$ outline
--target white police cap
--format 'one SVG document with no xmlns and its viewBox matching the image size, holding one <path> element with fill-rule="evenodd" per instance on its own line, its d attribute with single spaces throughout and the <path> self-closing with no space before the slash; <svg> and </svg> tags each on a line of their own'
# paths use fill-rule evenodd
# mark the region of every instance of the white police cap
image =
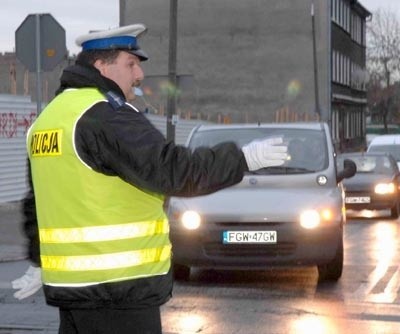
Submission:
<svg viewBox="0 0 400 334">
<path fill-rule="evenodd" d="M 107 30 L 91 32 L 87 34 L 79 36 L 76 40 L 76 44 L 82 47 L 82 51 L 91 50 L 124 50 L 138 56 L 141 61 L 148 60 L 148 55 L 139 46 L 137 42 L 138 37 L 148 29 L 142 24 L 131 24 L 133 25 L 124 26 Z"/>
</svg>

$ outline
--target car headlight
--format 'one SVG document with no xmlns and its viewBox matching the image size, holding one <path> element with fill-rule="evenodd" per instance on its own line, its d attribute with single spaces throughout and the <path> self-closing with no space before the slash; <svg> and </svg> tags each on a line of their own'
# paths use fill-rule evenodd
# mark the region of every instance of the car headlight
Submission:
<svg viewBox="0 0 400 334">
<path fill-rule="evenodd" d="M 322 222 L 327 221 L 332 221 L 333 217 L 333 213 L 331 209 L 327 208 L 319 210 L 306 210 L 300 214 L 300 224 L 303 228 L 308 229 L 312 229 L 316 228 L 321 225 Z"/>
<path fill-rule="evenodd" d="M 196 211 L 188 210 L 183 213 L 181 217 L 181 222 L 183 226 L 187 229 L 192 230 L 194 230 L 200 227 L 201 223 L 201 216 Z"/>
<path fill-rule="evenodd" d="M 374 190 L 376 194 L 386 195 L 387 194 L 393 194 L 395 191 L 395 187 L 394 183 L 390 182 L 392 183 L 380 183 L 376 185 Z"/>
<path fill-rule="evenodd" d="M 310 229 L 317 228 L 315 227 L 319 226 L 321 220 L 318 211 L 314 210 L 305 210 L 300 216 L 300 224 L 303 228 Z"/>
<path fill-rule="evenodd" d="M 329 209 L 323 209 L 320 214 L 322 219 L 326 221 L 328 221 L 332 220 L 333 216 L 333 214 L 331 210 Z"/>
</svg>

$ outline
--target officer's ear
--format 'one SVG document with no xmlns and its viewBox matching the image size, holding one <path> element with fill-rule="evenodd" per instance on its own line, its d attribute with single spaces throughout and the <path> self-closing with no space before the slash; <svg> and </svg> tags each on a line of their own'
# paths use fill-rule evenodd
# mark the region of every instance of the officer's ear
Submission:
<svg viewBox="0 0 400 334">
<path fill-rule="evenodd" d="M 107 64 L 106 62 L 100 59 L 98 59 L 94 62 L 93 66 L 100 71 L 100 73 L 104 76 L 106 76 L 106 72 Z"/>
</svg>

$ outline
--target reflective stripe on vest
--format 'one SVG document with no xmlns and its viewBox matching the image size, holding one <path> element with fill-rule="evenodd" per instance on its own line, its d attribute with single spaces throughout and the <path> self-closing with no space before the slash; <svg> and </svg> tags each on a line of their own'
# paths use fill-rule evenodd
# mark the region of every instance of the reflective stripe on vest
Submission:
<svg viewBox="0 0 400 334">
<path fill-rule="evenodd" d="M 169 226 L 167 220 L 158 220 L 160 221 L 146 222 L 138 222 L 114 225 L 73 228 L 40 228 L 39 231 L 40 239 L 41 243 L 69 243 L 92 242 L 107 241 L 142 237 L 169 232 Z"/>
<path fill-rule="evenodd" d="M 77 256 L 41 256 L 41 262 L 42 268 L 46 270 L 69 271 L 103 270 L 123 268 L 142 265 L 148 263 L 157 262 L 161 262 L 169 259 L 170 255 L 171 246 L 164 246 L 164 247 L 149 249 L 132 251 L 117 253 L 97 255 Z"/>
</svg>

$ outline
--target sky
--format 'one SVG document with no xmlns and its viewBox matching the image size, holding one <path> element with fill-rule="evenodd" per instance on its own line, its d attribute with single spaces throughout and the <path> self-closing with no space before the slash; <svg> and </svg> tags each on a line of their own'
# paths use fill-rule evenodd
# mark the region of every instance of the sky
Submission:
<svg viewBox="0 0 400 334">
<path fill-rule="evenodd" d="M 71 0 L 67 1 L 53 0 L 0 0 L 1 7 L 0 16 L 0 52 L 15 52 L 15 32 L 29 14 L 51 14 L 54 18 L 65 30 L 67 48 L 71 54 L 79 53 L 80 49 L 75 43 L 75 38 L 92 30 L 103 30 L 119 26 L 119 0 Z"/>
<path fill-rule="evenodd" d="M 362 5 L 372 13 L 378 9 L 381 9 L 390 10 L 396 13 L 398 19 L 400 20 L 400 0 L 358 0 Z"/>
<path fill-rule="evenodd" d="M 0 0 L 1 5 L 0 20 L 0 52 L 15 52 L 15 32 L 29 14 L 51 14 L 56 20 L 66 31 L 66 38 L 67 48 L 71 54 L 77 54 L 81 49 L 75 44 L 75 40 L 79 35 L 84 34 L 92 30 L 102 30 L 119 26 L 119 0 L 74 0 L 70 1 L 50 0 Z M 364 7 L 373 12 L 380 8 L 395 11 L 400 21 L 400 0 L 359 0 Z"/>
</svg>

